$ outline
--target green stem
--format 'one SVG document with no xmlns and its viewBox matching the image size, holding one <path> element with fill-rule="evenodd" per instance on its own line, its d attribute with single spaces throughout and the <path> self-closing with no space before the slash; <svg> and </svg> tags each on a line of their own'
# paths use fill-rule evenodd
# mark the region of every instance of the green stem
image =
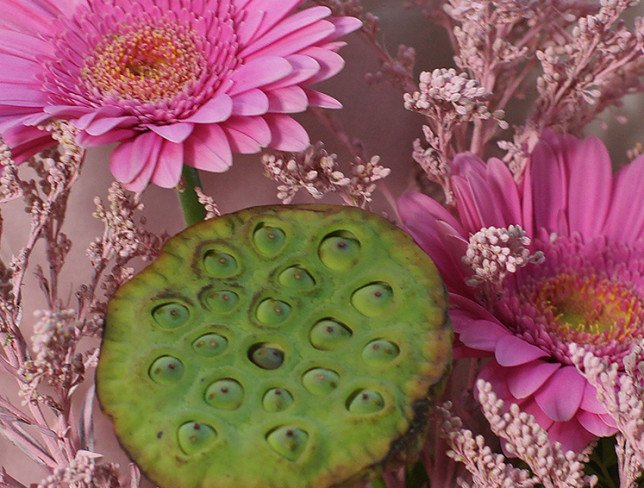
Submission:
<svg viewBox="0 0 644 488">
<path fill-rule="evenodd" d="M 206 211 L 203 205 L 199 202 L 198 197 L 195 191 L 195 187 L 201 187 L 200 177 L 198 171 L 191 167 L 184 165 L 182 172 L 182 178 L 180 183 L 177 187 L 177 194 L 183 213 L 186 226 L 190 226 L 195 224 L 204 220 L 206 216 Z"/>
<path fill-rule="evenodd" d="M 380 477 L 371 481 L 371 484 L 372 488 L 387 488 L 387 485 L 383 478 Z"/>
</svg>

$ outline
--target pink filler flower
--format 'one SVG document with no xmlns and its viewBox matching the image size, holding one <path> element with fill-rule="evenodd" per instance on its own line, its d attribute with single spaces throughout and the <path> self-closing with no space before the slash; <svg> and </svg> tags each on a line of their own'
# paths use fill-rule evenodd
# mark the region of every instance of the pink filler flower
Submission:
<svg viewBox="0 0 644 488">
<path fill-rule="evenodd" d="M 335 52 L 345 44 L 336 39 L 360 27 L 359 20 L 349 17 L 331 18 L 328 7 L 314 7 L 292 14 L 302 0 L 0 0 L 0 10 L 9 13 L 0 17 L 0 131 L 18 163 L 53 144 L 52 139 L 38 127 L 52 117 L 71 121 L 80 131 L 79 143 L 86 147 L 118 142 L 109 163 L 115 178 L 133 190 L 142 190 L 150 181 L 165 188 L 177 185 L 183 163 L 206 171 L 223 172 L 232 165 L 232 153 L 254 153 L 267 146 L 284 151 L 302 151 L 310 144 L 306 130 L 287 114 L 305 111 L 308 106 L 339 108 L 340 102 L 307 86 L 339 73 L 344 60 Z"/>
<path fill-rule="evenodd" d="M 500 399 L 517 403 L 548 431 L 551 440 L 560 442 L 567 449 L 580 451 L 596 436 L 610 436 L 616 432 L 614 421 L 598 401 L 595 390 L 574 367 L 567 345 L 575 342 L 597 356 L 619 363 L 634 344 L 644 341 L 644 305 L 642 297 L 644 281 L 644 213 L 638 201 L 644 179 L 644 157 L 640 157 L 612 177 L 610 158 L 604 145 L 597 138 L 579 140 L 571 136 L 547 133 L 535 148 L 521 184 L 516 184 L 505 164 L 496 158 L 485 163 L 472 154 L 458 154 L 451 166 L 451 179 L 457 203 L 457 217 L 429 197 L 418 193 L 405 194 L 398 203 L 404 225 L 436 263 L 450 291 L 451 319 L 459 340 L 458 356 L 491 357 L 478 376 L 490 382 Z"/>
</svg>

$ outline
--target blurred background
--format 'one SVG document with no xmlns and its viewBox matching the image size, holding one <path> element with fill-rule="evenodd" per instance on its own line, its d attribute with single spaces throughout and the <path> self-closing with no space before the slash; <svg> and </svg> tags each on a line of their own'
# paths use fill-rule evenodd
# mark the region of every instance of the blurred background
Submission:
<svg viewBox="0 0 644 488">
<path fill-rule="evenodd" d="M 378 70 L 378 63 L 373 51 L 360 36 L 354 34 L 346 39 L 350 44 L 341 51 L 347 66 L 339 75 L 319 86 L 322 90 L 339 99 L 344 105 L 344 109 L 336 113 L 350 136 L 361 139 L 368 155 L 381 155 L 383 165 L 393 170 L 386 183 L 394 195 L 399 196 L 413 182 L 415 168 L 411 156 L 412 141 L 421 136 L 422 116 L 404 110 L 400 89 L 386 84 L 370 86 L 365 82 L 365 74 Z M 85 249 L 103 230 L 101 223 L 92 217 L 94 196 L 105 197 L 112 178 L 107 164 L 110 147 L 89 151 L 81 178 L 72 192 L 65 230 L 74 242 L 63 277 L 63 287 L 67 286 L 70 291 L 89 279 L 90 267 L 85 255 Z M 403 9 L 403 1 L 365 0 L 364 4 L 381 19 L 382 39 L 391 53 L 395 53 L 400 43 L 411 46 L 417 50 L 417 71 L 453 66 L 452 54 L 446 33 L 441 28 L 430 25 L 418 11 Z M 259 155 L 243 156 L 236 155 L 233 167 L 225 174 L 202 173 L 204 192 L 215 199 L 222 213 L 232 212 L 250 206 L 279 203 L 275 196 L 277 185 L 263 175 Z M 626 98 L 624 110 L 603 116 L 604 123 L 596 123 L 588 129 L 605 141 L 616 164 L 626 163 L 626 151 L 644 140 L 644 126 L 641 115 L 644 107 L 644 96 Z M 149 187 L 143 197 L 148 228 L 156 233 L 166 232 L 172 235 L 182 230 L 183 222 L 174 191 Z M 6 261 L 24 245 L 30 223 L 20 202 L 3 206 L 4 231 L 0 255 Z M 37 483 L 46 475 L 0 436 L 0 466 L 4 466 L 10 474 L 25 484 Z M 110 422 L 96 409 L 97 452 L 105 453 L 107 461 L 115 461 L 126 467 L 129 462 L 112 433 Z M 311 116 L 304 114 L 298 118 L 308 130 L 312 141 L 324 141 L 329 152 L 337 152 L 345 162 L 348 156 L 331 134 Z M 24 293 L 28 324 L 32 312 L 45 306 L 34 276 L 29 276 Z M 0 392 L 19 405 L 15 383 L 0 375 Z M 392 212 L 382 195 L 375 193 L 374 211 Z M 626 124 L 617 123 L 614 114 L 625 114 L 629 120 Z M 644 15 L 644 4 L 631 11 L 633 15 Z M 299 194 L 295 202 L 312 201 L 308 195 Z M 44 262 L 41 249 L 33 262 Z M 333 203 L 342 203 L 330 196 L 326 201 Z"/>
</svg>

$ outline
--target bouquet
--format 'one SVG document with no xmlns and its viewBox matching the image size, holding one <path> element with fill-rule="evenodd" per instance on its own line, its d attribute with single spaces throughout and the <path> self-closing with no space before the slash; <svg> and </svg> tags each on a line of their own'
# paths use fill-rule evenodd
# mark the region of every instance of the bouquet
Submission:
<svg viewBox="0 0 644 488">
<path fill-rule="evenodd" d="M 10 488 L 251 486 L 309 487 L 358 486 L 377 488 L 518 487 L 640 487 L 644 481 L 644 270 L 644 160 L 637 108 L 644 85 L 644 25 L 638 0 L 411 0 L 391 3 L 357 0 L 0 0 L 0 233 L 3 250 L 0 259 L 0 486 Z M 344 272 L 348 280 L 360 252 L 371 253 L 364 270 L 384 276 L 351 293 L 349 307 L 366 325 L 387 312 L 395 325 L 419 311 L 441 314 L 434 322 L 413 319 L 391 339 L 374 335 L 361 354 L 373 371 L 397 357 L 420 378 L 415 407 L 375 387 L 356 390 L 346 401 L 346 412 L 381 419 L 359 434 L 330 427 L 324 442 L 310 427 L 275 427 L 246 459 L 206 448 L 223 430 L 187 417 L 173 438 L 186 464 L 218 462 L 215 474 L 196 475 L 172 464 L 173 482 L 157 473 L 161 452 L 148 441 L 134 453 L 128 439 L 153 422 L 139 415 L 124 429 L 102 388 L 114 361 L 110 330 L 124 313 L 117 304 L 131 299 L 135 324 L 140 290 L 155 272 L 173 287 L 191 287 L 195 267 L 183 258 L 180 242 L 209 242 L 203 232 L 225 235 L 220 246 L 254 245 L 264 260 L 245 264 L 234 251 L 208 250 L 202 264 L 213 279 L 231 280 L 237 267 L 260 267 L 273 259 L 292 228 L 303 243 L 327 221 L 308 221 L 310 212 L 337 212 L 348 231 L 331 229 L 312 253 L 323 271 L 297 263 L 275 278 L 292 292 L 289 299 L 261 298 L 254 318 L 268 328 L 284 321 L 315 284 L 333 290 L 321 273 Z M 292 359 L 290 346 L 257 339 L 247 352 L 258 373 L 239 381 L 226 377 L 207 387 L 206 403 L 226 411 L 237 411 L 250 386 Z M 354 361 L 339 347 L 356 332 L 342 322 L 323 317 L 306 338 L 316 350 L 334 350 L 337 362 Z M 304 389 L 315 395 L 329 394 L 357 369 L 340 378 L 334 368 L 316 368 L 302 374 Z M 148 381 L 169 385 L 191 369 L 165 352 L 150 366 Z M 190 307 L 172 302 L 153 308 L 152 315 L 161 328 L 172 329 L 189 321 Z M 216 330 L 192 343 L 205 358 L 233 349 L 231 331 Z M 212 309 L 233 306 L 251 282 L 241 280 L 204 298 Z M 278 385 L 263 395 L 263 411 L 280 412 L 299 399 Z M 436 290 L 423 299 L 391 284 L 407 273 Z M 404 444 L 382 436 L 381 425 L 394 419 L 403 417 Z M 279 224 L 260 223 L 250 238 L 234 230 L 258 214 Z M 608 149 L 602 140 L 619 127 L 628 144 Z M 146 347 L 143 327 L 124 348 Z M 302 468 L 313 447 L 320 445 L 320 461 Z M 309 411 L 313 422 L 326 407 L 321 399 Z M 411 32 L 417 45 L 390 45 Z M 118 370 L 126 398 L 130 372 Z M 410 353 L 416 347 L 433 361 L 432 366 Z M 166 418 L 156 403 L 149 418 Z M 81 195 L 98 194 L 89 209 Z M 321 201 L 345 208 L 304 205 Z M 237 211 L 260 204 L 271 210 Z M 99 236 L 83 240 L 93 225 Z M 279 228 L 281 215 L 295 216 Z M 290 481 L 274 482 L 283 471 Z M 240 469 L 252 477 L 233 478 Z"/>
</svg>

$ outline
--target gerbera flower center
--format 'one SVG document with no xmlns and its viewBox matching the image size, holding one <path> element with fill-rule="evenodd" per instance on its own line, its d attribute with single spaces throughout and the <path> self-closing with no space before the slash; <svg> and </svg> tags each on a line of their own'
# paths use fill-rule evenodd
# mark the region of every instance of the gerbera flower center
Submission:
<svg viewBox="0 0 644 488">
<path fill-rule="evenodd" d="M 621 341 L 636 335 L 638 327 L 644 320 L 644 309 L 641 298 L 629 287 L 622 283 L 594 275 L 579 275 L 564 273 L 547 280 L 530 292 L 526 298 L 532 302 L 544 317 L 549 317 L 547 328 L 569 342 L 603 344 L 613 341 Z"/>
<path fill-rule="evenodd" d="M 125 27 L 120 33 L 111 35 L 105 38 L 86 59 L 82 72 L 82 76 L 91 91 L 97 91 L 104 97 L 151 102 L 171 99 L 183 91 L 200 77 L 204 60 L 202 53 L 198 46 L 196 33 L 190 29 L 174 23 L 165 23 L 159 26 L 141 25 Z"/>
<path fill-rule="evenodd" d="M 608 243 L 602 238 L 586 242 L 578 237 L 559 237 L 555 242 L 539 242 L 538 247 L 544 249 L 545 259 L 543 263 L 520 269 L 504 281 L 494 304 L 495 312 L 514 333 L 528 342 L 548 352 L 560 362 L 570 364 L 568 345 L 575 342 L 599 357 L 607 357 L 617 361 L 630 351 L 631 343 L 644 339 L 644 300 L 642 294 L 642 247 L 638 244 Z"/>
</svg>

